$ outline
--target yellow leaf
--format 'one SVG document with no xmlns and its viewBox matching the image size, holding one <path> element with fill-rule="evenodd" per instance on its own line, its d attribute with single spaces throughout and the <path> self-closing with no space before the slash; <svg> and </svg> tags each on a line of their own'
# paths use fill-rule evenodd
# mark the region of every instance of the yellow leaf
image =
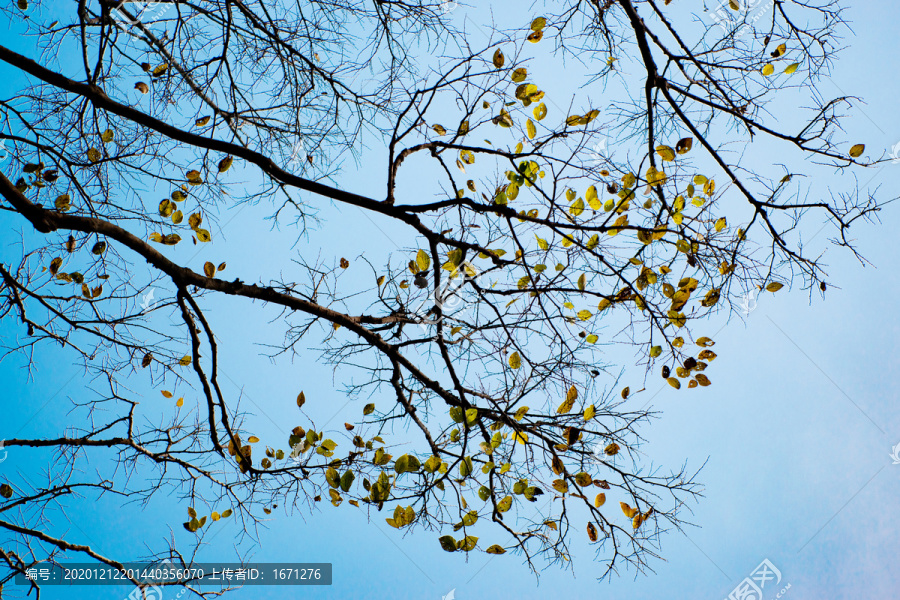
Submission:
<svg viewBox="0 0 900 600">
<path fill-rule="evenodd" d="M 200 118 L 195 121 L 195 126 L 200 127 L 202 127 L 209 123 L 211 117 L 210 116 L 206 116 L 201 118 Z"/>
<path fill-rule="evenodd" d="M 585 205 L 583 199 L 579 198 L 570 206 L 569 212 L 574 216 L 580 216 L 584 211 Z"/>
<path fill-rule="evenodd" d="M 527 69 L 521 67 L 514 70 L 511 75 L 512 82 L 520 83 L 524 81 L 527 77 Z"/>
<path fill-rule="evenodd" d="M 112 141 L 114 137 L 114 133 L 111 129 L 107 129 L 100 135 L 101 139 L 104 143 L 108 143 Z"/>
<path fill-rule="evenodd" d="M 715 222 L 715 232 L 719 232 L 726 227 L 727 223 L 726 218 L 722 217 Z"/>
<path fill-rule="evenodd" d="M 769 63 L 763 67 L 762 71 L 761 71 L 763 75 L 768 77 L 774 73 L 774 68 L 773 64 Z"/>
<path fill-rule="evenodd" d="M 596 186 L 592 185 L 587 188 L 585 194 L 585 198 L 591 208 L 595 210 L 599 210 L 602 206 L 602 204 L 598 197 Z"/>
<path fill-rule="evenodd" d="M 221 160 L 218 164 L 218 170 L 220 173 L 225 172 L 230 168 L 233 162 L 233 157 L 227 156 Z"/>
<path fill-rule="evenodd" d="M 191 364 L 192 360 L 191 356 L 187 355 L 184 355 L 179 361 L 179 365 L 183 366 L 187 366 Z"/>
<path fill-rule="evenodd" d="M 546 18 L 542 17 L 536 17 L 532 22 L 530 28 L 534 31 L 541 31 L 546 25 Z"/>
<path fill-rule="evenodd" d="M 446 130 L 442 125 L 438 124 L 433 124 L 432 128 L 437 134 L 442 136 L 447 134 Z"/>
<path fill-rule="evenodd" d="M 533 110 L 533 115 L 536 121 L 541 121 L 545 117 L 547 113 L 547 109 L 545 103 L 539 103 Z"/>
<path fill-rule="evenodd" d="M 528 437 L 527 433 L 515 431 L 512 435 L 512 439 L 517 442 L 524 445 L 528 441 Z"/>
<path fill-rule="evenodd" d="M 197 170 L 191 170 L 186 173 L 186 179 L 190 185 L 199 185 L 203 183 L 201 173 Z"/>
<path fill-rule="evenodd" d="M 788 75 L 795 73 L 800 65 L 800 63 L 792 63 L 785 68 L 784 73 Z"/>
<path fill-rule="evenodd" d="M 856 158 L 862 155 L 865 149 L 865 144 L 857 144 L 852 146 L 849 152 L 850 157 Z"/>
<path fill-rule="evenodd" d="M 164 391 L 161 391 L 162 395 L 166 398 L 172 398 L 173 396 L 172 392 L 166 390 L 162 390 Z"/>
<path fill-rule="evenodd" d="M 256 436 L 250 436 L 247 441 L 249 442 L 247 443 L 257 443 L 260 441 L 258 437 Z"/>
<path fill-rule="evenodd" d="M 594 501 L 594 504 L 597 508 L 601 507 L 605 504 L 606 498 L 605 493 L 598 493 Z"/>
<path fill-rule="evenodd" d="M 207 260 L 204 265 L 203 270 L 206 277 L 210 278 L 214 277 L 215 272 L 215 265 Z"/>
<path fill-rule="evenodd" d="M 666 145 L 660 145 L 656 147 L 656 151 L 659 155 L 664 161 L 670 161 L 674 160 L 675 156 L 675 151 L 670 147 Z"/>
<path fill-rule="evenodd" d="M 530 119 L 528 119 L 526 125 L 527 134 L 529 139 L 534 139 L 536 135 L 536 128 L 534 122 Z"/>
<path fill-rule="evenodd" d="M 184 399 L 185 398 L 181 397 L 177 400 L 176 405 L 178 407 L 182 407 L 184 403 Z"/>
<path fill-rule="evenodd" d="M 71 207 L 71 202 L 69 194 L 62 194 L 56 198 L 54 205 L 59 212 L 64 212 L 68 211 Z"/>
<path fill-rule="evenodd" d="M 584 414 L 584 420 L 587 422 L 594 418 L 596 411 L 595 406 L 592 404 L 585 409 Z"/>
<path fill-rule="evenodd" d="M 780 290 L 783 286 L 783 284 L 779 282 L 772 282 L 768 284 L 767 285 L 765 289 L 770 292 L 776 292 Z"/>
<path fill-rule="evenodd" d="M 101 157 L 101 152 L 97 149 L 92 147 L 88 150 L 87 155 L 88 158 L 91 163 L 95 163 L 100 161 Z"/>
<path fill-rule="evenodd" d="M 565 494 L 568 490 L 568 485 L 564 480 L 560 479 L 556 479 L 551 484 L 553 488 L 561 494 Z"/>
<path fill-rule="evenodd" d="M 519 369 L 522 363 L 521 358 L 518 352 L 513 352 L 508 359 L 508 363 L 511 369 Z"/>
<path fill-rule="evenodd" d="M 430 257 L 426 251 L 420 249 L 417 253 L 416 258 L 416 265 L 420 271 L 424 271 L 428 269 L 431 262 Z"/>
<path fill-rule="evenodd" d="M 623 512 L 628 518 L 632 518 L 639 512 L 637 508 L 631 508 L 628 504 L 624 502 L 620 502 L 620 506 Z"/>
</svg>

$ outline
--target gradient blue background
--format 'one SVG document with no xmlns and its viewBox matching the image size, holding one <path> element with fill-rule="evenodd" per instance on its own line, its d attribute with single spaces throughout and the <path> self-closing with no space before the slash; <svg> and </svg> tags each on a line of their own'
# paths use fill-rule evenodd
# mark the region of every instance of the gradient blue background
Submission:
<svg viewBox="0 0 900 600">
<path fill-rule="evenodd" d="M 712 387 L 678 393 L 651 377 L 647 393 L 634 397 L 638 407 L 651 396 L 662 417 L 644 431 L 647 461 L 672 467 L 706 465 L 700 476 L 706 494 L 693 508 L 692 527 L 663 537 L 662 560 L 649 563 L 655 573 L 639 575 L 627 570 L 605 583 L 595 581 L 598 571 L 585 536 L 575 534 L 572 571 L 548 566 L 537 580 L 514 555 L 446 554 L 430 532 L 404 534 L 387 526 L 377 512 L 369 523 L 364 513 L 345 505 L 338 510 L 323 502 L 312 514 L 275 511 L 257 543 L 240 546 L 256 561 L 332 562 L 335 585 L 325 588 L 245 588 L 228 596 L 237 599 L 324 598 L 441 598 L 453 589 L 457 599 L 552 597 L 626 599 L 723 598 L 764 559 L 770 559 L 791 586 L 783 598 L 893 598 L 900 587 L 899 555 L 900 465 L 893 465 L 889 453 L 900 440 L 900 408 L 898 343 L 897 208 L 890 204 L 881 215 L 883 225 L 853 227 L 860 253 L 872 264 L 864 265 L 826 242 L 831 230 L 811 224 L 809 247 L 825 250 L 831 286 L 823 299 L 800 290 L 764 295 L 745 321 L 716 319 L 704 327 L 717 342 Z M 228 394 L 243 394 L 243 407 L 258 414 L 261 434 L 281 435 L 284 425 L 299 422 L 293 398 L 301 387 L 309 399 L 307 412 L 319 427 L 335 427 L 360 411 L 365 398 L 350 403 L 336 388 L 332 369 L 311 359 L 271 364 L 253 343 L 279 339 L 280 332 L 242 301 L 215 302 L 210 315 L 224 344 L 222 381 Z M 894 1 L 852 2 L 847 15 L 855 30 L 832 75 L 820 83 L 823 97 L 847 93 L 862 97 L 866 104 L 850 112 L 843 126 L 853 140 L 865 142 L 871 156 L 900 142 L 897 36 L 900 7 Z M 295 233 L 287 228 L 275 233 L 260 218 L 266 207 L 240 207 L 222 213 L 216 237 L 228 243 L 171 255 L 180 260 L 229 260 L 228 272 L 250 281 L 261 268 L 277 272 L 277 260 L 337 242 L 347 258 L 394 249 L 410 233 L 385 220 L 372 221 L 359 211 L 316 200 L 323 222 L 340 218 L 345 229 L 339 237 L 327 226 L 312 232 L 292 250 Z M 162 496 L 146 507 L 122 507 L 117 498 L 74 500 L 52 528 L 107 555 L 138 557 L 170 535 L 186 543 L 191 537 L 181 527 L 184 504 Z M 0 440 L 62 430 L 67 424 L 68 398 L 83 398 L 82 372 L 55 348 L 44 347 L 37 356 L 35 378 L 27 381 L 23 357 L 9 356 L 0 363 L 4 393 Z M 14 447 L 0 467 L 3 477 L 41 481 L 42 453 Z M 233 560 L 237 530 L 229 523 L 209 531 L 202 560 Z M 47 599 L 120 599 L 132 591 L 125 587 L 44 588 Z M 348 164 L 338 183 L 365 194 L 367 179 L 380 191 L 382 163 Z M 867 173 L 888 198 L 896 193 L 900 164 L 886 164 Z M 0 261 L 15 255 L 10 231 L 29 231 L 23 220 L 3 214 Z M 22 84 L 18 74 L 0 66 L 0 94 L 7 95 Z M 18 38 L 2 42 L 37 59 L 29 40 Z M 3 593 L 16 598 L 22 590 L 8 585 Z M 770 600 L 779 589 L 769 585 L 765 598 Z M 9 319 L 0 329 L 2 335 L 11 335 Z M 188 406 L 197 399 L 184 390 Z M 148 403 L 159 402 L 148 390 Z"/>
</svg>

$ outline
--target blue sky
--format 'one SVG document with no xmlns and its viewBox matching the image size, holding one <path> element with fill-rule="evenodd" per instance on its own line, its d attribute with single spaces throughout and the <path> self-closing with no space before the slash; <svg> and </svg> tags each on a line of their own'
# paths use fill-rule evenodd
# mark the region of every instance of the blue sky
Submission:
<svg viewBox="0 0 900 600">
<path fill-rule="evenodd" d="M 900 465 L 892 465 L 891 448 L 900 443 L 900 410 L 897 299 L 900 288 L 896 275 L 898 207 L 890 204 L 881 214 L 882 226 L 859 224 L 853 231 L 866 266 L 826 242 L 831 231 L 811 223 L 806 243 L 825 253 L 830 286 L 823 299 L 798 289 L 763 296 L 745 319 L 713 320 L 706 325 L 720 355 L 710 373 L 715 385 L 686 394 L 674 392 L 655 376 L 635 402 L 643 405 L 650 396 L 661 417 L 644 431 L 646 460 L 671 467 L 706 465 L 700 475 L 706 495 L 691 507 L 694 526 L 662 537 L 662 560 L 649 563 L 654 572 L 644 576 L 628 571 L 599 584 L 591 546 L 576 534 L 572 549 L 577 561 L 571 571 L 548 566 L 537 580 L 512 553 L 497 557 L 443 553 L 431 531 L 404 535 L 386 525 L 377 512 L 369 523 L 362 511 L 323 503 L 312 513 L 275 511 L 256 542 L 238 539 L 230 523 L 209 532 L 202 560 L 231 560 L 235 543 L 261 562 L 332 562 L 335 583 L 327 588 L 248 588 L 233 593 L 232 598 L 441 598 L 454 589 L 456 598 L 531 598 L 540 596 L 634 600 L 673 597 L 723 599 L 766 558 L 781 571 L 782 582 L 765 587 L 767 600 L 788 584 L 784 598 L 892 597 L 900 586 L 900 572 L 895 567 L 900 529 L 894 510 L 900 493 Z M 267 329 L 266 314 L 255 314 L 245 303 L 216 301 L 211 306 L 211 318 L 221 334 L 224 391 L 242 395 L 242 407 L 257 414 L 260 434 L 281 435 L 286 423 L 299 424 L 293 397 L 302 388 L 308 397 L 307 414 L 319 426 L 337 427 L 361 410 L 366 398 L 350 401 L 339 391 L 340 375 L 312 359 L 268 361 L 257 344 L 279 338 L 280 332 Z M 900 118 L 896 110 L 896 23 L 900 17 L 898 4 L 883 0 L 851 5 L 847 15 L 855 31 L 831 76 L 820 83 L 823 97 L 846 93 L 862 97 L 867 104 L 849 113 L 843 128 L 853 140 L 864 141 L 872 154 L 900 142 Z M 319 247 L 337 243 L 347 258 L 393 249 L 405 232 L 387 221 L 371 221 L 358 211 L 320 203 L 323 223 L 341 222 L 340 232 L 326 225 L 298 242 L 288 228 L 272 232 L 270 223 L 251 218 L 254 207 L 235 208 L 221 214 L 219 232 L 226 246 L 204 247 L 198 256 L 175 255 L 179 260 L 228 260 L 228 272 L 251 280 L 255 272 L 278 264 L 260 257 L 288 257 L 297 250 L 314 255 Z M 74 501 L 51 527 L 108 554 L 139 556 L 171 535 L 186 542 L 189 534 L 181 529 L 184 506 L 170 497 L 159 497 L 146 507 L 124 506 L 115 498 Z M 66 427 L 70 399 L 86 398 L 81 373 L 57 348 L 45 347 L 37 354 L 37 376 L 28 381 L 21 356 L 0 361 L 5 413 L 0 438 L 23 437 Z M 0 465 L 1 476 L 40 481 L 45 462 L 41 453 L 15 448 Z M 45 598 L 124 599 L 129 588 L 47 588 Z M 377 163 L 348 166 L 339 182 L 358 192 L 369 177 L 381 188 Z M 900 165 L 888 163 L 870 173 L 887 198 L 895 194 Z M 28 231 L 22 222 L 4 215 L 0 260 L 7 261 L 11 231 Z M 148 412 L 159 402 L 157 392 L 145 385 Z M 6 76 L 0 94 L 9 95 L 17 79 Z M 34 57 L 25 40 L 15 39 L 12 46 Z M 5 322 L 0 334 L 12 335 L 10 322 Z M 353 261 L 359 277 L 370 276 Z"/>
</svg>

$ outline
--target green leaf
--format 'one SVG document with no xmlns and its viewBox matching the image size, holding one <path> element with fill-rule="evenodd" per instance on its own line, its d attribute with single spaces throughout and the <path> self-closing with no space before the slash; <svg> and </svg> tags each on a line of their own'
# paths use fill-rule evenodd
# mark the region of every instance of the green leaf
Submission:
<svg viewBox="0 0 900 600">
<path fill-rule="evenodd" d="M 340 485 L 340 478 L 337 471 L 333 467 L 329 467 L 326 471 L 325 476 L 326 480 L 330 487 L 334 488 L 338 488 Z"/>
<path fill-rule="evenodd" d="M 424 470 L 429 473 L 433 473 L 440 467 L 442 462 L 440 458 L 436 456 L 432 456 L 426 460 L 424 464 Z"/>
<path fill-rule="evenodd" d="M 439 538 L 440 546 L 441 544 L 442 549 L 448 552 L 453 552 L 457 550 L 457 545 L 456 541 L 451 535 L 446 535 Z"/>
<path fill-rule="evenodd" d="M 68 194 L 62 194 L 56 198 L 55 203 L 55 208 L 61 212 L 67 212 L 71 207 L 71 203 L 70 198 Z"/>
<path fill-rule="evenodd" d="M 417 457 L 408 454 L 404 454 L 395 461 L 394 470 L 399 474 L 406 472 L 417 472 L 421 465 Z"/>
<path fill-rule="evenodd" d="M 471 457 L 465 457 L 460 463 L 459 471 L 462 478 L 466 478 L 471 474 L 474 469 L 473 462 Z"/>
</svg>

